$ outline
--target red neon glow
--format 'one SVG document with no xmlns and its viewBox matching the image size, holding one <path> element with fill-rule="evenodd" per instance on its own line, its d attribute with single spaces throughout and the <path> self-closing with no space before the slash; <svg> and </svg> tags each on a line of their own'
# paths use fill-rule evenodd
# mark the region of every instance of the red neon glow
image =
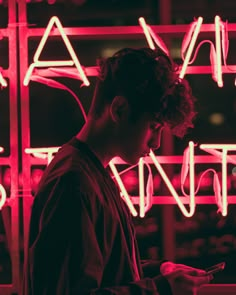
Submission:
<svg viewBox="0 0 236 295">
<path fill-rule="evenodd" d="M 36 157 L 42 159 L 47 159 L 47 164 L 49 164 L 53 158 L 53 155 L 58 151 L 59 147 L 48 147 L 44 148 L 26 148 L 24 153 L 31 154 Z"/>
<path fill-rule="evenodd" d="M 189 169 L 190 185 L 189 206 L 189 213 L 186 208 L 182 202 L 178 194 L 172 184 L 170 180 L 166 174 L 164 170 L 160 164 L 157 160 L 153 151 L 150 152 L 150 156 L 157 169 L 175 200 L 181 211 L 186 217 L 192 217 L 195 211 L 195 207 L 194 178 L 194 144 L 193 142 L 189 142 Z"/>
<path fill-rule="evenodd" d="M 142 28 L 147 41 L 150 48 L 153 50 L 155 49 L 155 45 L 154 44 L 151 36 L 147 25 L 145 19 L 142 17 L 139 18 L 139 23 Z"/>
<path fill-rule="evenodd" d="M 124 200 L 133 216 L 137 216 L 138 214 L 133 204 L 139 204 L 139 213 L 140 217 L 144 217 L 146 212 L 151 208 L 155 200 L 153 196 L 153 177 L 149 163 L 150 164 L 154 164 L 156 167 L 159 174 L 154 177 L 158 176 L 158 179 L 162 178 L 170 191 L 181 211 L 186 217 L 190 217 L 194 214 L 197 200 L 195 196 L 198 191 L 200 184 L 204 185 L 204 182 L 201 181 L 206 173 L 210 171 L 214 172 L 214 178 L 210 185 L 213 185 L 215 196 L 215 201 L 219 209 L 218 210 L 223 216 L 227 216 L 227 206 L 228 202 L 227 197 L 227 162 L 235 164 L 236 162 L 236 157 L 232 155 L 227 155 L 227 151 L 236 151 L 236 145 L 214 144 L 201 144 L 200 148 L 213 155 L 218 159 L 220 158 L 222 165 L 222 195 L 221 192 L 221 187 L 218 176 L 215 170 L 211 168 L 204 171 L 199 178 L 197 188 L 195 191 L 195 174 L 194 167 L 195 163 L 194 144 L 191 140 L 188 146 L 185 150 L 183 155 L 182 164 L 181 175 L 178 181 L 181 185 L 181 189 L 184 197 L 178 195 L 174 187 L 174 180 L 172 184 L 161 165 L 159 161 L 152 151 L 150 151 L 149 157 L 141 158 L 138 164 L 139 166 L 138 178 L 139 186 L 139 196 L 137 201 L 137 197 L 133 197 L 129 195 L 121 178 L 120 174 L 134 168 L 136 165 L 130 167 L 120 172 L 117 171 L 115 164 L 125 163 L 119 158 L 114 158 L 109 164 L 112 172 L 116 180 L 121 191 L 121 196 Z M 49 163 L 53 157 L 54 153 L 58 151 L 59 147 L 47 147 L 45 148 L 31 148 L 25 149 L 25 152 L 39 158 L 44 159 Z M 144 185 L 144 164 L 146 164 L 149 170 L 149 174 L 146 187 L 146 196 L 145 198 Z M 204 163 L 203 156 L 196 156 L 197 163 Z M 165 163 L 175 163 L 173 159 L 179 156 L 174 156 L 171 161 L 166 160 L 160 162 Z M 212 204 L 212 200 L 211 197 L 206 197 L 207 200 L 206 204 Z M 161 199 L 160 204 L 173 204 L 169 201 L 163 202 Z M 189 195 L 184 192 L 184 188 L 186 188 L 189 187 Z M 189 205 L 189 211 L 185 208 L 184 204 Z M 216 163 L 211 161 L 205 163 Z M 222 152 L 221 152 L 216 149 L 222 149 Z M 182 163 L 178 160 L 176 163 Z M 189 178 L 186 177 L 189 173 Z"/>
<path fill-rule="evenodd" d="M 217 14 L 215 17 L 215 35 L 216 49 L 216 53 L 217 71 L 217 83 L 219 87 L 223 87 L 222 74 L 222 70 L 221 53 L 221 48 L 220 27 L 220 18 Z"/>
<path fill-rule="evenodd" d="M 6 191 L 2 184 L 0 184 L 0 196 L 1 194 L 0 203 L 0 211 L 4 205 L 6 201 Z"/>
<path fill-rule="evenodd" d="M 109 163 L 109 165 L 114 176 L 121 191 L 121 197 L 124 198 L 125 201 L 130 211 L 133 216 L 137 216 L 138 214 L 131 200 L 125 187 L 117 170 L 113 162 L 113 160 L 112 159 Z"/>
<path fill-rule="evenodd" d="M 144 217 L 145 215 L 145 204 L 144 187 L 144 171 L 143 162 L 143 158 L 140 158 L 139 163 L 139 200 L 140 214 L 139 212 L 140 217 Z"/>
<path fill-rule="evenodd" d="M 236 151 L 236 144 L 202 144 L 201 143 L 200 148 L 208 152 L 211 150 L 211 153 L 217 152 L 217 155 L 219 155 L 218 152 L 220 151 L 216 151 L 214 150 L 221 149 L 222 151 L 222 163 L 221 161 L 222 167 L 222 215 L 225 216 L 227 215 L 227 206 L 228 204 L 227 197 L 227 153 L 229 151 Z"/>
<path fill-rule="evenodd" d="M 149 26 L 148 25 L 148 29 L 150 33 L 150 34 L 158 47 L 162 49 L 166 54 L 168 56 L 170 55 L 169 51 L 166 46 L 164 42 L 158 35 L 154 33 L 153 29 Z"/>
<path fill-rule="evenodd" d="M 149 170 L 148 180 L 147 181 L 146 192 L 147 198 L 146 196 L 145 213 L 152 207 L 153 201 L 154 185 L 154 181 L 152 173 L 150 166 L 148 166 Z"/>
<path fill-rule="evenodd" d="M 146 24 L 146 22 L 144 18 L 142 17 L 139 18 L 139 23 L 142 28 L 149 46 L 150 48 L 154 50 L 155 48 L 155 44 L 154 46 L 153 40 L 155 41 L 156 45 L 160 48 L 169 56 L 169 52 L 165 44 L 161 38 L 156 34 L 154 32 L 150 26 Z"/>
<path fill-rule="evenodd" d="M 184 59 L 184 60 L 179 76 L 180 79 L 183 79 L 185 75 L 187 67 L 189 63 L 197 38 L 200 31 L 203 20 L 203 18 L 199 16 L 195 26 L 194 25 L 194 30 L 192 27 L 189 29 L 194 31 L 192 37 L 187 51 L 186 56 Z M 190 38 L 190 37 L 191 36 L 187 37 Z M 187 38 L 186 41 L 188 41 Z M 188 47 L 185 45 L 184 45 L 184 46 Z"/>
<path fill-rule="evenodd" d="M 69 40 L 63 29 L 62 25 L 59 20 L 56 16 L 53 16 L 50 20 L 47 26 L 40 42 L 33 58 L 34 63 L 31 64 L 28 69 L 25 76 L 23 83 L 26 87 L 28 85 L 30 78 L 35 67 L 39 67 L 68 66 L 75 66 L 77 69 L 82 80 L 84 84 L 84 85 L 89 86 L 90 84 L 83 69 Z M 40 61 L 39 58 L 52 29 L 55 25 L 59 31 L 61 36 L 68 51 L 72 59 L 68 60 Z"/>
<path fill-rule="evenodd" d="M 140 211 L 139 215 L 140 217 L 144 217 L 146 212 L 150 209 L 152 205 L 153 191 L 153 177 L 151 169 L 148 163 L 147 164 L 143 158 L 140 158 L 138 165 L 139 165 L 139 203 Z M 144 180 L 144 163 L 147 165 L 149 172 L 148 178 L 146 186 L 146 196 L 145 198 L 144 185 L 145 187 Z"/>
</svg>

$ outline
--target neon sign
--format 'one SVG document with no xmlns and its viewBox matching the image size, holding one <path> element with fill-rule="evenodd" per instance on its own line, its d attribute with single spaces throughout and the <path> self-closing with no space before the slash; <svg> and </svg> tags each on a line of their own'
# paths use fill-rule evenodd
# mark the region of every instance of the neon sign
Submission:
<svg viewBox="0 0 236 295">
<path fill-rule="evenodd" d="M 3 76 L 2 75 L 0 71 L 0 85 L 3 87 L 7 87 L 7 83 Z"/>
<path fill-rule="evenodd" d="M 83 80 L 84 85 L 88 86 L 89 82 L 86 76 L 97 76 L 97 67 L 82 67 L 70 42 L 59 20 L 55 15 L 50 20 L 37 49 L 36 50 L 33 60 L 34 62 L 29 66 L 24 79 L 23 84 L 27 86 L 35 68 L 36 67 L 51 67 L 46 70 L 37 71 L 37 74 L 42 73 L 42 76 L 60 75 Z M 179 73 L 179 77 L 183 78 L 186 73 L 208 73 L 208 69 L 204 70 L 202 69 L 198 71 L 187 69 L 195 60 L 199 49 L 202 44 L 206 43 L 210 43 L 210 57 L 209 57 L 211 68 L 210 72 L 219 87 L 223 87 L 222 72 L 233 73 L 234 71 L 234 66 L 232 65 L 229 67 L 226 62 L 229 44 L 228 35 L 228 23 L 222 21 L 220 17 L 216 15 L 214 20 L 214 24 L 203 24 L 203 18 L 199 17 L 191 23 L 189 29 L 186 33 L 182 41 L 181 51 L 183 63 L 180 67 Z M 71 57 L 71 60 L 64 60 L 40 61 L 39 58 L 43 48 L 50 34 L 56 35 L 58 33 L 52 30 L 54 25 L 56 26 L 59 32 L 59 36 L 61 36 Z M 150 48 L 155 49 L 156 46 L 160 48 L 169 56 L 169 51 L 163 40 L 153 31 L 152 26 L 148 25 L 143 17 L 139 17 L 138 21 L 143 30 L 143 32 Z M 205 32 L 209 30 L 209 32 L 214 31 L 215 35 L 215 43 L 209 40 L 203 40 L 199 43 L 194 52 L 194 48 L 197 42 L 197 39 L 201 31 Z M 55 67 L 61 67 L 56 69 Z"/>
<path fill-rule="evenodd" d="M 84 85 L 89 86 L 90 84 L 75 52 L 67 36 L 64 31 L 63 27 L 59 19 L 55 16 L 53 16 L 50 20 L 46 28 L 43 36 L 34 55 L 33 60 L 34 61 L 29 67 L 26 73 L 23 83 L 26 87 L 29 83 L 29 81 L 35 67 L 66 66 L 75 66 L 78 72 L 79 76 L 82 80 L 84 84 Z M 48 38 L 54 26 L 56 26 L 58 30 L 71 57 L 71 60 L 64 60 L 44 61 L 40 61 L 39 58 L 45 45 Z"/>
<path fill-rule="evenodd" d="M 0 203 L 0 211 L 5 204 L 6 202 L 6 191 L 2 184 L 0 184 L 0 196 L 1 194 Z"/>
<path fill-rule="evenodd" d="M 139 163 L 131 167 L 138 166 L 139 192 L 138 202 L 134 201 L 133 197 L 129 195 L 120 175 L 116 167 L 117 164 L 125 163 L 121 159 L 115 158 L 110 161 L 109 165 L 120 189 L 121 196 L 125 201 L 133 216 L 137 216 L 144 217 L 146 212 L 149 210 L 154 203 L 153 188 L 153 177 L 149 166 L 149 174 L 146 186 L 146 194 L 145 194 L 144 171 L 144 164 L 154 164 L 158 172 L 171 194 L 179 208 L 184 216 L 189 217 L 193 216 L 197 204 L 196 197 L 200 184 L 200 179 L 196 190 L 195 187 L 195 167 L 197 154 L 196 156 L 194 152 L 194 144 L 191 140 L 187 148 L 186 148 L 182 157 L 181 178 L 180 177 L 181 190 L 184 196 L 185 197 L 179 196 L 171 181 L 167 175 L 156 155 L 151 150 L 148 157 L 140 158 Z M 215 202 L 218 206 L 218 210 L 223 216 L 227 215 L 228 200 L 227 191 L 227 163 L 236 163 L 236 158 L 232 155 L 228 155 L 228 151 L 236 151 L 236 144 L 202 144 L 198 147 L 217 159 L 216 163 L 221 163 L 222 171 L 221 183 L 215 170 L 211 168 L 205 170 L 202 174 L 202 178 L 206 172 L 211 171 L 214 173 L 213 186 L 215 197 Z M 29 148 L 24 151 L 36 157 L 45 160 L 48 165 L 59 148 L 60 147 L 51 147 L 47 148 Z M 185 182 L 187 175 L 189 175 L 189 194 L 186 194 L 184 190 Z M 139 215 L 134 204 L 139 205 Z M 236 203 L 236 195 L 234 198 L 232 203 Z M 185 204 L 189 205 L 189 210 L 187 210 Z M 178 157 L 179 156 L 172 156 L 172 160 Z M 204 164 L 204 160 L 200 162 Z M 167 163 L 172 163 L 171 160 Z M 169 203 L 167 200 L 165 204 Z M 206 155 L 205 157 L 210 157 Z"/>
<path fill-rule="evenodd" d="M 114 158 L 109 164 L 113 174 L 119 186 L 121 192 L 121 196 L 126 202 L 131 212 L 135 216 L 139 215 L 134 205 L 139 203 L 139 214 L 142 218 L 153 204 L 153 183 L 150 171 L 146 187 L 146 195 L 144 191 L 145 189 L 143 166 L 149 161 L 155 166 L 181 211 L 186 217 L 190 217 L 194 214 L 196 205 L 195 176 L 194 166 L 195 162 L 194 147 L 194 143 L 190 141 L 189 145 L 184 152 L 181 173 L 181 189 L 185 199 L 184 201 L 178 194 L 154 153 L 150 151 L 149 157 L 141 158 L 139 162 L 139 200 L 136 204 L 133 198 L 129 195 L 116 168 L 116 164 L 120 164 Z M 63 67 L 75 65 L 81 79 L 83 80 L 84 84 L 88 86 L 89 82 L 69 41 L 58 18 L 54 16 L 50 20 L 33 58 L 34 62 L 29 67 L 25 76 L 24 85 L 27 86 L 31 77 L 34 79 L 33 71 L 36 66 L 40 67 L 57 66 Z M 219 87 L 223 87 L 222 72 L 222 66 L 221 59 L 223 53 L 223 60 L 226 68 L 226 60 L 228 49 L 228 40 L 227 23 L 223 23 L 218 15 L 216 16 L 214 25 L 215 37 L 215 46 L 210 40 L 204 40 L 198 44 L 192 59 L 191 58 L 198 36 L 201 31 L 203 21 L 203 17 L 198 17 L 198 19 L 191 23 L 189 29 L 184 37 L 181 48 L 183 63 L 179 73 L 179 78 L 183 79 L 187 71 L 187 67 L 195 60 L 199 47 L 205 42 L 211 43 L 210 60 L 212 68 L 212 77 L 217 83 Z M 227 215 L 227 207 L 228 203 L 227 192 L 227 162 L 232 163 L 236 162 L 233 156 L 227 154 L 227 151 L 236 149 L 234 145 L 215 145 L 211 146 L 203 145 L 199 147 L 217 158 L 222 159 L 222 188 L 216 172 L 213 168 L 206 171 L 212 171 L 214 175 L 213 187 L 215 195 L 215 201 L 222 215 Z M 42 50 L 55 24 L 71 56 L 71 60 L 59 61 L 39 61 Z M 165 44 L 159 36 L 153 32 L 151 26 L 147 25 L 144 18 L 140 17 L 139 22 L 150 48 L 155 49 L 155 45 L 159 47 L 169 55 L 169 52 Z M 26 149 L 25 152 L 47 161 L 47 165 L 52 160 L 54 153 L 58 151 L 58 147 L 51 147 L 53 148 Z M 67 76 L 78 78 L 78 73 L 76 75 L 68 72 L 74 72 L 74 68 L 56 70 L 52 68 L 51 70 L 58 74 L 63 75 L 67 72 Z M 92 76 L 97 76 L 97 67 L 86 68 L 86 73 Z M 184 192 L 184 182 L 189 173 L 189 195 Z M 187 210 L 184 204 L 189 204 L 189 210 Z M 217 150 L 222 148 L 222 153 Z M 47 71 L 43 73 L 46 75 Z"/>
</svg>

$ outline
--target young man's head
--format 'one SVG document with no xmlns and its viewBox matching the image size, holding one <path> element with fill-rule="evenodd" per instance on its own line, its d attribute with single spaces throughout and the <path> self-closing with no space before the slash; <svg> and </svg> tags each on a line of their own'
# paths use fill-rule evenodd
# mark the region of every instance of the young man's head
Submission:
<svg viewBox="0 0 236 295">
<path fill-rule="evenodd" d="M 176 67 L 172 60 L 164 53 L 160 49 L 154 50 L 147 48 L 136 49 L 126 48 L 119 51 L 109 58 L 100 60 L 99 65 L 99 73 L 92 103 L 89 114 L 89 117 L 95 120 L 100 118 L 109 113 L 111 121 L 114 123 L 114 138 L 117 148 L 117 155 L 129 162 L 133 162 L 152 149 L 159 147 L 160 135 L 163 126 L 169 127 L 175 135 L 182 137 L 186 132 L 189 127 L 192 127 L 192 121 L 195 115 L 194 106 L 194 100 L 189 86 L 187 81 L 179 79 Z"/>
</svg>

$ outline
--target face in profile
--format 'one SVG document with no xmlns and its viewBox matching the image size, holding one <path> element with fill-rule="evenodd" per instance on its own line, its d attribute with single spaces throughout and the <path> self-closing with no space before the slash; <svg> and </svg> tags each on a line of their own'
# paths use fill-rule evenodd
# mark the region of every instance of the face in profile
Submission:
<svg viewBox="0 0 236 295">
<path fill-rule="evenodd" d="M 120 130 L 121 134 L 120 141 L 120 157 L 126 162 L 130 164 L 136 164 L 139 160 L 139 158 L 148 155 L 151 149 L 155 150 L 160 147 L 161 134 L 163 127 L 161 124 L 156 122 L 150 114 L 145 114 L 133 123 L 128 120 L 122 125 Z"/>
</svg>

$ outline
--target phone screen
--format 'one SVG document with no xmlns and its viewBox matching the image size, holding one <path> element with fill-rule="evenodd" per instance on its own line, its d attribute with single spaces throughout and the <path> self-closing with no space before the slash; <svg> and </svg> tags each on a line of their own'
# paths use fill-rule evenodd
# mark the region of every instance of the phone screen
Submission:
<svg viewBox="0 0 236 295">
<path fill-rule="evenodd" d="M 213 274 L 218 272 L 224 269 L 225 267 L 225 262 L 220 262 L 222 263 L 219 263 L 210 267 L 206 269 L 205 268 L 206 274 L 206 275 Z"/>
</svg>

